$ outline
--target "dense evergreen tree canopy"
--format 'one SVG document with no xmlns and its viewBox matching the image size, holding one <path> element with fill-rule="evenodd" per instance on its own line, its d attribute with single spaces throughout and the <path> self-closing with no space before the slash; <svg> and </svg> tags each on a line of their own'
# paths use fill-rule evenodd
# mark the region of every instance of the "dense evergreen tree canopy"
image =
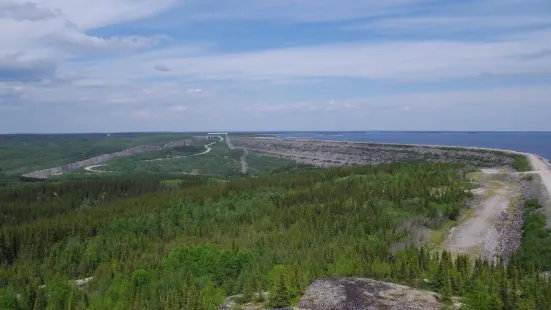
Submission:
<svg viewBox="0 0 551 310">
<path fill-rule="evenodd" d="M 198 179 L 183 186 L 167 188 L 159 179 L 97 179 L 93 181 L 69 181 L 56 184 L 36 184 L 22 189 L 0 189 L 1 226 L 0 231 L 0 307 L 22 309 L 217 309 L 228 295 L 242 294 L 240 302 L 264 301 L 263 292 L 271 292 L 267 305 L 285 306 L 297 300 L 311 281 L 320 277 L 341 276 L 366 277 L 399 283 L 440 292 L 443 303 L 452 303 L 452 296 L 463 296 L 466 307 L 482 305 L 488 309 L 551 309 L 551 283 L 540 275 L 541 264 L 529 262 L 531 258 L 520 255 L 507 267 L 500 264 L 409 246 L 410 230 L 405 227 L 436 228 L 456 218 L 469 195 L 464 175 L 468 168 L 460 165 L 423 164 L 410 163 L 362 167 L 348 167 L 324 169 L 299 169 L 259 177 L 228 180 Z M 94 278 L 82 288 L 76 288 L 74 279 Z"/>
</svg>

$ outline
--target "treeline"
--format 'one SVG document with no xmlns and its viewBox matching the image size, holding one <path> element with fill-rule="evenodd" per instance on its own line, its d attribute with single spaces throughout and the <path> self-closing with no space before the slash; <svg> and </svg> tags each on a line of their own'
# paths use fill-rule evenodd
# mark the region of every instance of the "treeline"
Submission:
<svg viewBox="0 0 551 310">
<path fill-rule="evenodd" d="M 239 294 L 235 299 L 240 302 L 263 302 L 268 306 L 286 306 L 298 300 L 310 282 L 320 277 L 355 276 L 396 282 L 442 292 L 444 302 L 450 302 L 451 296 L 466 296 L 466 304 L 487 304 L 489 309 L 549 309 L 550 283 L 539 275 L 539 266 L 531 263 L 528 267 L 511 265 L 506 268 L 499 264 L 478 260 L 473 263 L 466 257 L 451 258 L 448 253 L 438 254 L 410 247 L 393 254 L 391 248 L 409 241 L 409 232 L 402 223 L 409 222 L 421 229 L 426 226 L 437 227 L 456 217 L 467 196 L 463 166 L 432 164 L 391 164 L 372 167 L 348 167 L 289 171 L 271 175 L 206 183 L 179 190 L 148 194 L 101 203 L 89 208 L 78 208 L 62 214 L 0 229 L 3 245 L 0 254 L 0 301 L 11 302 L 8 308 L 33 309 L 218 309 L 227 296 Z M 74 288 L 73 280 L 94 276 L 93 280 L 81 290 Z"/>
</svg>

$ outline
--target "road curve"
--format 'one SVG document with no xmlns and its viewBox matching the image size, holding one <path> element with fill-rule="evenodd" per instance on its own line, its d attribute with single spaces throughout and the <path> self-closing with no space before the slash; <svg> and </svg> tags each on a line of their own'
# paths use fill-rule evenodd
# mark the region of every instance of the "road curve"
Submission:
<svg viewBox="0 0 551 310">
<path fill-rule="evenodd" d="M 150 160 L 145 160 L 146 162 L 150 162 L 168 160 L 183 158 L 207 154 L 213 149 L 210 146 L 219 142 L 213 142 L 205 145 L 206 150 L 200 153 L 192 154 L 193 155 L 182 156 L 167 158 L 162 158 Z M 109 172 L 111 171 L 107 171 L 97 170 L 95 168 L 106 166 L 108 164 L 102 164 L 100 165 L 96 165 L 85 167 L 84 169 L 89 172 L 102 173 Z"/>
<path fill-rule="evenodd" d="M 101 173 L 110 172 L 108 171 L 96 170 L 95 168 L 106 166 L 106 164 L 101 164 L 99 165 L 95 165 L 86 167 L 83 169 L 89 172 Z"/>
<path fill-rule="evenodd" d="M 209 147 L 218 142 L 213 142 L 209 144 L 207 144 L 204 146 L 206 149 L 206 150 L 200 153 L 193 154 L 191 155 L 179 156 L 167 158 L 161 158 L 149 160 L 145 160 L 143 161 L 149 162 L 160 161 L 178 159 L 183 158 L 200 155 L 209 154 L 212 149 L 213 148 Z"/>
</svg>

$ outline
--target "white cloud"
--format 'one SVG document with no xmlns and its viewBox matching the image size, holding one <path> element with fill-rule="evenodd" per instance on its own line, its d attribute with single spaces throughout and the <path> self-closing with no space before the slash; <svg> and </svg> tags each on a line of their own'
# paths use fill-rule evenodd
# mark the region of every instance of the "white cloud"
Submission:
<svg viewBox="0 0 551 310">
<path fill-rule="evenodd" d="M 92 52 L 107 52 L 130 51 L 148 48 L 150 48 L 170 38 L 164 35 L 148 36 L 126 36 L 120 37 L 118 36 L 106 38 L 91 36 L 79 31 L 71 30 L 65 30 L 52 34 L 51 38 L 60 44 L 60 47 L 71 51 L 87 53 Z"/>
<path fill-rule="evenodd" d="M 478 107 L 489 106 L 496 107 L 495 114 L 499 115 L 501 109 L 505 109 L 509 107 L 526 107 L 527 109 L 542 108 L 541 113 L 551 113 L 551 109 L 549 105 L 549 98 L 551 98 L 551 88 L 546 85 L 538 85 L 536 86 L 519 86 L 495 89 L 469 90 L 462 90 L 440 91 L 438 90 L 396 95 L 388 94 L 352 99 L 346 99 L 341 102 L 352 104 L 358 108 L 367 109 L 400 109 L 409 111 L 420 108 L 437 109 L 446 109 L 452 107 Z"/>
<path fill-rule="evenodd" d="M 177 4 L 179 0 L 96 0 L 92 1 L 86 0 L 47 0 L 45 4 L 47 8 L 51 8 L 64 14 L 67 19 L 82 29 L 90 29 L 138 19 L 154 15 L 159 13 Z"/>
<path fill-rule="evenodd" d="M 401 41 L 345 44 L 334 44 L 277 49 L 231 54 L 208 54 L 204 56 L 177 56 L 167 57 L 162 50 L 158 52 L 154 51 L 147 53 L 147 59 L 139 55 L 114 62 L 91 63 L 79 69 L 93 76 L 103 74 L 107 71 L 114 72 L 113 78 L 124 79 L 139 76 L 183 77 L 193 79 L 271 79 L 345 77 L 402 80 L 426 80 L 449 79 L 491 74 L 532 74 L 551 73 L 551 59 L 547 57 L 526 59 L 526 56 L 551 48 L 551 28 L 544 31 L 532 32 L 499 38 L 488 42 L 443 40 L 405 40 Z M 154 64 L 160 61 L 172 70 L 161 73 L 154 69 Z"/>
<path fill-rule="evenodd" d="M 176 106 L 172 108 L 171 107 L 171 111 L 176 112 L 183 112 L 187 111 L 187 107 L 181 105 L 177 105 L 179 106 Z"/>
<path fill-rule="evenodd" d="M 193 19 L 210 20 L 270 20 L 292 22 L 331 22 L 348 20 L 395 13 L 405 12 L 414 5 L 431 2 L 427 0 L 397 0 L 375 1 L 342 0 L 336 3 L 332 0 L 265 0 L 261 1 L 253 0 L 228 0 L 224 1 L 212 0 L 202 0 L 200 1 L 190 1 L 187 5 L 182 7 L 182 15 Z"/>
<path fill-rule="evenodd" d="M 153 47 L 160 42 L 166 40 L 167 36 L 116 36 L 104 38 L 86 34 L 86 31 L 95 27 L 102 26 L 152 15 L 174 4 L 174 1 L 164 0 L 159 1 L 145 0 L 130 1 L 126 0 L 101 0 L 92 2 L 83 0 L 52 0 L 39 2 L 20 0 L 0 0 L 0 76 L 16 80 L 18 75 L 26 79 L 30 76 L 44 77 L 48 75 L 53 76 L 59 63 L 73 57 L 89 53 L 104 52 L 129 51 Z M 4 63 L 10 56 L 12 63 Z"/>
<path fill-rule="evenodd" d="M 329 102 L 320 102 L 316 101 L 300 102 L 281 104 L 266 104 L 258 106 L 256 105 L 246 105 L 243 110 L 251 112 L 258 112 L 262 113 L 271 112 L 294 111 L 330 111 L 352 109 L 358 107 L 356 103 L 344 101 L 340 102 L 333 100 Z"/>
<path fill-rule="evenodd" d="M 548 16 L 542 15 L 516 15 L 505 16 L 501 15 L 497 16 L 477 16 L 473 15 L 461 16 L 448 15 L 438 16 L 410 17 L 382 18 L 373 20 L 366 22 L 353 24 L 345 26 L 344 29 L 353 30 L 364 30 L 379 31 L 401 33 L 420 33 L 421 30 L 423 35 L 432 34 L 439 34 L 448 35 L 452 32 L 464 32 L 480 30 L 515 29 L 524 27 L 545 26 L 551 26 L 551 21 Z"/>
</svg>

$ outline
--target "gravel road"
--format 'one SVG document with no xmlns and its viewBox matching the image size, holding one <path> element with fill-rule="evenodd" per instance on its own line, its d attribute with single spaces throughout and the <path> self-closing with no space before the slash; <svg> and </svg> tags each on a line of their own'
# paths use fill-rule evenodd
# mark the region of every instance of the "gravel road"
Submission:
<svg viewBox="0 0 551 310">
<path fill-rule="evenodd" d="M 477 254 L 475 255 L 485 254 L 485 256 L 492 257 L 496 252 L 498 244 L 498 234 L 494 225 L 497 221 L 502 213 L 507 211 L 511 202 L 511 198 L 519 195 L 518 190 L 509 186 L 505 186 L 495 191 L 491 197 L 484 199 L 480 205 L 476 207 L 472 214 L 467 221 L 454 228 L 449 237 L 447 245 L 448 249 L 454 253 L 463 254 Z"/>
</svg>

